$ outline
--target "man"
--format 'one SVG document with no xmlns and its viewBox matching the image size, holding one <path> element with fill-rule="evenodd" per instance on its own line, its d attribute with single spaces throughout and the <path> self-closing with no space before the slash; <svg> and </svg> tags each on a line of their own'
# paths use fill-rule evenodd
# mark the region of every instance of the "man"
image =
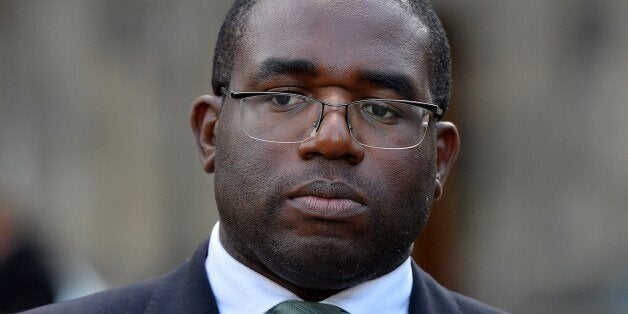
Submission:
<svg viewBox="0 0 628 314">
<path fill-rule="evenodd" d="M 444 289 L 410 260 L 412 244 L 426 223 L 432 201 L 441 196 L 445 179 L 458 151 L 459 141 L 455 125 L 441 120 L 449 99 L 450 75 L 449 50 L 441 24 L 426 1 L 396 0 L 382 1 L 316 0 L 235 1 L 221 29 L 214 58 L 213 96 L 200 96 L 192 106 L 191 121 L 205 172 L 214 173 L 216 197 L 220 218 L 208 242 L 201 245 L 192 259 L 163 277 L 41 309 L 41 311 L 63 312 L 292 313 L 282 311 L 300 309 L 305 313 L 484 313 L 498 310 Z"/>
</svg>

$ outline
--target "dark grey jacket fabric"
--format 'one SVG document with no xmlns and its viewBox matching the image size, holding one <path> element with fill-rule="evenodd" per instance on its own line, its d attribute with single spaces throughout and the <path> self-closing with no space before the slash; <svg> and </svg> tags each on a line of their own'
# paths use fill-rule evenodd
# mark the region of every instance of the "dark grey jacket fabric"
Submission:
<svg viewBox="0 0 628 314">
<path fill-rule="evenodd" d="M 111 289 L 73 300 L 41 307 L 27 312 L 35 314 L 44 313 L 219 313 L 215 298 L 205 272 L 205 260 L 207 255 L 208 239 L 199 246 L 192 258 L 179 266 L 164 276 L 130 285 Z M 422 270 L 413 261 L 412 265 L 413 277 L 413 284 L 410 305 L 410 313 L 504 313 L 496 309 L 477 301 L 448 290 L 440 285 L 430 276 Z M 377 309 L 373 309 L 373 313 L 378 313 Z"/>
</svg>

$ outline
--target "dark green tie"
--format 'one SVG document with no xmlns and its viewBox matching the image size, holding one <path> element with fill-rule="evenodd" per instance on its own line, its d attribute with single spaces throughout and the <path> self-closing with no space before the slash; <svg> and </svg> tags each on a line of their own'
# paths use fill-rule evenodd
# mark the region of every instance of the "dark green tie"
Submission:
<svg viewBox="0 0 628 314">
<path fill-rule="evenodd" d="M 346 311 L 336 306 L 332 305 L 314 302 L 303 301 L 289 300 L 278 304 L 266 312 L 266 314 L 349 314 Z"/>
</svg>

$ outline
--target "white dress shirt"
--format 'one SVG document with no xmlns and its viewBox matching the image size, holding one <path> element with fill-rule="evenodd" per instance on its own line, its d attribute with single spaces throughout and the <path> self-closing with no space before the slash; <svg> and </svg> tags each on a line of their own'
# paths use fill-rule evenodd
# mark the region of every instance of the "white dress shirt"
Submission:
<svg viewBox="0 0 628 314">
<path fill-rule="evenodd" d="M 205 265 L 207 276 L 215 296 L 220 313 L 264 313 L 274 306 L 284 301 L 291 300 L 303 300 L 290 291 L 242 264 L 229 255 L 220 242 L 219 235 L 220 224 L 216 223 L 212 231 Z M 412 288 L 412 274 L 410 257 L 404 263 L 391 272 L 383 276 L 342 291 L 320 302 L 335 305 L 352 314 L 371 313 L 408 313 L 410 296 Z"/>
</svg>

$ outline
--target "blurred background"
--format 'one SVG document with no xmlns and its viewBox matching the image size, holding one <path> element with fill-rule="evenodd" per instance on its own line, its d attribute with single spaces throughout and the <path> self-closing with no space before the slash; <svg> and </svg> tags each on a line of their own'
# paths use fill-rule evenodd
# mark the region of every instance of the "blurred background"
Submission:
<svg viewBox="0 0 628 314">
<path fill-rule="evenodd" d="M 34 248 L 55 300 L 160 275 L 188 257 L 207 235 L 217 217 L 213 196 L 212 177 L 202 172 L 188 121 L 189 106 L 196 96 L 210 92 L 211 54 L 220 24 L 231 1 L 205 0 L 168 1 L 162 0 L 0 0 L 0 265 L 12 258 L 20 247 Z M 417 244 L 414 257 L 446 286 L 509 311 L 521 313 L 628 313 L 628 226 L 628 0 L 563 0 L 541 1 L 487 0 L 433 1 L 449 33 L 454 55 L 454 96 L 449 118 L 461 128 L 462 150 L 442 200 L 434 209 L 431 222 Z M 0 294 L 15 287 L 0 279 Z"/>
</svg>

